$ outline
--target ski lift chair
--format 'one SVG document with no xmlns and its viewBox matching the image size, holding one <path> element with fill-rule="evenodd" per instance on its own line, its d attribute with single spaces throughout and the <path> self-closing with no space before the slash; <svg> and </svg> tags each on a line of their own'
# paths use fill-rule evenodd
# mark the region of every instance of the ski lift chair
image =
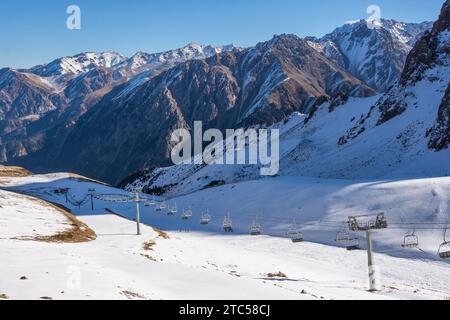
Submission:
<svg viewBox="0 0 450 320">
<path fill-rule="evenodd" d="M 442 243 L 439 249 L 439 257 L 442 259 L 450 259 L 450 242 L 445 242 L 443 243 Z"/>
<path fill-rule="evenodd" d="M 211 219 L 211 217 L 209 213 L 209 211 L 205 211 L 207 212 L 203 213 L 201 218 L 200 223 L 202 225 L 208 225 Z"/>
<path fill-rule="evenodd" d="M 175 215 L 178 211 L 176 204 L 174 207 L 170 208 L 169 207 L 167 213 L 170 217 L 171 216 Z"/>
<path fill-rule="evenodd" d="M 230 233 L 234 232 L 233 228 L 232 221 L 228 215 L 226 218 L 225 216 L 225 219 L 223 223 L 223 228 L 225 233 Z"/>
<path fill-rule="evenodd" d="M 450 243 L 446 238 L 447 228 L 444 232 L 444 242 L 440 245 L 438 253 L 440 258 L 443 259 L 450 259 Z"/>
<path fill-rule="evenodd" d="M 354 251 L 359 250 L 361 249 L 360 245 L 360 241 L 358 237 L 354 237 L 356 238 L 350 238 L 346 246 L 347 251 Z"/>
<path fill-rule="evenodd" d="M 254 222 L 251 227 L 250 230 L 250 235 L 253 236 L 258 236 L 262 234 L 262 229 L 260 225 L 258 223 Z"/>
<path fill-rule="evenodd" d="M 296 233 L 292 235 L 291 234 L 291 239 L 293 243 L 299 243 L 304 242 L 304 238 L 302 233 L 300 232 L 298 232 Z"/>
<path fill-rule="evenodd" d="M 304 239 L 303 235 L 300 231 L 299 227 L 297 226 L 291 226 L 287 233 L 287 236 L 291 239 L 293 243 L 299 243 L 304 242 Z"/>
<path fill-rule="evenodd" d="M 191 209 L 187 209 L 189 210 L 183 210 L 183 213 L 181 218 L 183 219 L 181 220 L 189 220 L 192 216 L 193 214 Z"/>
<path fill-rule="evenodd" d="M 411 234 L 409 234 L 404 237 L 404 241 L 402 245 L 402 247 L 407 249 L 408 248 L 412 249 L 414 248 L 418 248 L 419 244 L 419 239 L 417 235 L 415 233 L 415 227 L 414 230 Z"/>
</svg>

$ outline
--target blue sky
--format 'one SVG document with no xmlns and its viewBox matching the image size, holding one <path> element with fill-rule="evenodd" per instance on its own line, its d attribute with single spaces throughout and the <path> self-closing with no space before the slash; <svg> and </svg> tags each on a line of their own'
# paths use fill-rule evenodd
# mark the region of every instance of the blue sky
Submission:
<svg viewBox="0 0 450 320">
<path fill-rule="evenodd" d="M 191 42 L 216 45 L 233 43 L 242 46 L 250 46 L 269 39 L 275 34 L 292 33 L 302 36 L 312 35 L 319 36 L 326 34 L 346 21 L 369 17 L 366 10 L 369 5 L 376 4 L 381 7 L 383 18 L 392 18 L 403 21 L 414 22 L 436 19 L 444 0 L 438 0 L 259 0 L 108 0 L 26 0 L 0 0 L 0 67 L 28 67 L 38 64 L 48 62 L 55 58 L 85 51 L 98 51 L 113 50 L 129 56 L 137 51 L 156 52 L 180 47 Z M 82 29 L 69 31 L 66 27 L 67 14 L 65 9 L 72 4 L 77 4 L 82 10 Z"/>
</svg>

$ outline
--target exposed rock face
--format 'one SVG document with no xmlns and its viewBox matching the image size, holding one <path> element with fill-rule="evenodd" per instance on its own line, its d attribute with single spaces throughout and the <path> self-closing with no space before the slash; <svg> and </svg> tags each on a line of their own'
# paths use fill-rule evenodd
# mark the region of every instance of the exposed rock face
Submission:
<svg viewBox="0 0 450 320">
<path fill-rule="evenodd" d="M 85 53 L 72 57 L 60 58 L 46 65 L 37 66 L 28 70 L 22 70 L 4 69 L 0 74 L 0 115 L 3 114 L 2 124 L 0 124 L 0 161 L 4 162 L 36 152 L 42 148 L 47 135 L 47 131 L 59 125 L 63 127 L 68 126 L 87 110 L 91 106 L 98 101 L 94 96 L 100 96 L 112 88 L 118 79 L 114 79 L 109 69 L 115 64 L 125 61 L 124 57 L 114 53 Z"/>
<path fill-rule="evenodd" d="M 450 2 L 446 1 L 443 7 L 438 21 L 434 25 L 431 31 L 426 33 L 417 43 L 408 56 L 404 70 L 401 79 L 401 84 L 404 85 L 411 80 L 416 82 L 421 79 L 427 69 L 433 68 L 434 66 L 445 63 L 450 53 L 450 47 L 448 33 L 450 30 Z"/>
<path fill-rule="evenodd" d="M 17 99 L 18 103 L 6 103 L 10 106 L 16 106 L 20 113 L 9 112 L 2 126 L 2 132 L 1 136 L 2 143 L 0 148 L 3 162 L 30 154 L 41 150 L 45 144 L 47 139 L 51 138 L 50 132 L 58 127 L 58 133 L 64 133 L 62 128 L 70 128 L 87 109 L 99 101 L 102 96 L 114 87 L 119 82 L 114 79 L 110 70 L 98 67 L 67 81 L 64 85 L 64 90 L 59 90 L 37 76 L 22 72 L 15 71 L 21 78 L 30 77 L 36 80 L 24 91 L 24 86 L 27 82 L 22 80 L 15 83 L 8 81 L 13 91 L 3 87 L 0 92 L 2 94 L 18 91 Z M 53 143 L 60 143 L 64 138 L 64 134 L 56 136 L 57 140 Z"/>
<path fill-rule="evenodd" d="M 424 105 L 428 106 L 428 114 L 437 114 L 437 118 L 425 135 L 430 137 L 429 147 L 436 150 L 441 150 L 448 146 L 448 119 L 449 107 L 448 88 L 450 80 L 450 2 L 446 0 L 439 18 L 434 25 L 430 32 L 426 32 L 421 39 L 419 39 L 407 58 L 406 64 L 399 83 L 384 94 L 372 109 L 370 113 L 360 121 L 358 125 L 348 131 L 346 135 L 339 140 L 342 145 L 356 138 L 369 127 L 374 125 L 379 126 L 387 123 L 405 113 Z"/>
<path fill-rule="evenodd" d="M 400 80 L 400 86 L 406 89 L 415 85 L 420 81 L 426 79 L 433 81 L 450 81 L 448 73 L 441 70 L 449 67 L 450 61 L 450 2 L 446 1 L 443 7 L 439 18 L 434 25 L 431 31 L 426 33 L 416 44 L 408 56 L 405 67 Z M 381 116 L 379 122 L 381 124 L 404 112 L 407 107 L 406 103 L 396 95 L 392 95 L 380 105 Z M 442 124 L 446 120 L 441 118 L 446 113 L 445 109 L 448 104 L 447 93 L 443 100 L 439 112 L 438 122 L 440 123 L 438 131 L 445 132 L 442 128 Z M 446 141 L 445 136 L 440 139 Z M 403 98 L 407 99 L 407 93 Z M 435 143 L 430 143 L 430 145 L 435 145 Z"/>
<path fill-rule="evenodd" d="M 50 113 L 66 103 L 66 98 L 61 94 L 54 91 L 51 86 L 46 83 L 41 82 L 37 76 L 29 73 L 22 73 L 12 69 L 2 69 L 0 72 L 0 162 L 4 162 L 11 158 L 23 156 L 28 153 L 28 148 L 33 148 L 34 142 L 23 143 L 14 139 L 9 139 L 9 136 L 18 135 L 25 136 L 27 133 L 25 128 L 40 119 L 43 114 Z"/>
<path fill-rule="evenodd" d="M 192 129 L 194 121 L 203 121 L 205 129 L 212 127 L 220 129 L 232 128 L 254 124 L 271 124 L 282 120 L 295 111 L 307 111 L 316 98 L 333 97 L 342 94 L 350 96 L 363 96 L 374 95 L 375 91 L 347 73 L 296 36 L 282 35 L 248 49 L 221 53 L 205 60 L 192 60 L 175 67 L 128 91 L 128 83 L 115 89 L 80 120 L 61 149 L 54 164 L 57 169 L 77 171 L 115 184 L 130 173 L 152 165 L 170 165 L 170 137 L 173 130 L 180 128 Z"/>
<path fill-rule="evenodd" d="M 421 68 L 429 68 L 435 65 L 450 65 L 450 1 L 446 0 L 439 19 L 434 26 L 432 31 L 423 42 L 432 42 L 432 48 L 436 48 L 431 54 L 427 48 L 423 48 L 423 44 L 412 53 L 409 60 L 413 63 L 420 63 Z M 439 151 L 446 148 L 450 145 L 450 84 L 449 84 L 439 109 L 436 124 L 429 132 L 430 138 L 429 148 Z M 405 81 L 407 78 L 408 74 L 414 75 L 414 70 L 411 68 L 405 70 Z M 450 81 L 448 73 L 447 75 L 447 82 Z"/>
<path fill-rule="evenodd" d="M 431 29 L 432 23 L 427 22 L 421 23 L 403 23 L 392 20 L 382 20 L 379 28 L 370 29 L 364 19 L 360 21 L 348 24 L 335 30 L 321 39 L 309 38 L 310 43 L 319 51 L 353 75 L 362 80 L 370 86 L 381 92 L 385 91 L 390 87 L 399 79 L 403 69 L 407 55 L 414 45 L 424 32 Z"/>
<path fill-rule="evenodd" d="M 60 96 L 56 95 L 48 84 L 40 82 L 39 78 L 29 73 L 22 73 L 12 69 L 5 68 L 0 70 L 0 120 L 3 121 L 11 119 L 18 119 L 35 114 L 41 114 L 57 108 L 56 106 L 61 103 Z M 2 133 L 10 131 L 14 128 L 8 128 L 3 122 Z"/>
<path fill-rule="evenodd" d="M 436 125 L 430 130 L 429 135 L 430 137 L 429 148 L 438 151 L 442 150 L 446 148 L 450 145 L 450 84 L 446 92 L 445 96 L 439 109 L 439 111 Z"/>
</svg>

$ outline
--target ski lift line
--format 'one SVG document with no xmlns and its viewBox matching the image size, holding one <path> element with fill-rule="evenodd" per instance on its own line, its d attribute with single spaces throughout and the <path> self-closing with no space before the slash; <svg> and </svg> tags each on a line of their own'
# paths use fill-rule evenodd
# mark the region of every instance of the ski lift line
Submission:
<svg viewBox="0 0 450 320">
<path fill-rule="evenodd" d="M 445 222 L 422 222 L 418 221 L 404 222 L 390 221 L 389 225 L 402 226 L 424 225 L 437 226 L 442 226 L 449 224 Z M 330 220 L 326 220 L 326 219 L 314 221 L 309 220 L 305 220 L 296 220 L 303 223 L 307 223 L 309 224 L 313 223 L 325 225 L 323 224 L 338 226 L 342 225 L 343 221 Z M 258 219 L 264 221 L 270 221 L 283 223 L 283 222 L 287 223 L 292 221 L 292 217 L 287 218 L 287 217 L 264 216 Z"/>
<path fill-rule="evenodd" d="M 310 221 L 301 225 L 304 227 L 313 226 L 327 227 L 332 229 L 334 228 L 335 229 L 342 225 L 342 223 L 332 223 L 321 221 Z M 441 228 L 447 224 L 440 224 L 431 223 L 427 224 L 424 224 L 424 226 L 416 227 L 416 230 L 441 230 L 443 229 Z M 389 229 L 400 230 L 406 230 L 410 229 L 412 225 L 415 225 L 412 223 L 407 223 L 403 224 L 392 224 L 388 227 Z M 265 219 L 261 218 L 260 221 L 267 222 L 274 222 L 285 223 L 287 222 L 283 220 Z"/>
<path fill-rule="evenodd" d="M 448 223 L 442 222 L 415 222 L 417 221 L 401 223 L 393 221 L 395 222 L 390 221 L 389 225 L 407 226 L 411 227 L 419 225 L 442 226 L 448 225 Z"/>
<path fill-rule="evenodd" d="M 129 196 L 121 194 L 97 194 L 93 196 L 93 197 L 99 200 L 100 200 L 108 202 L 136 202 L 136 197 L 134 196 Z M 144 197 L 140 197 L 138 202 L 144 202 L 148 200 L 148 199 Z"/>
<path fill-rule="evenodd" d="M 68 202 L 74 206 L 83 206 L 89 202 L 89 197 L 91 196 L 96 199 L 108 202 L 121 203 L 134 202 L 136 198 L 121 194 L 103 194 L 88 192 L 79 200 L 69 191 L 67 192 L 68 198 Z M 416 230 L 442 230 L 442 228 L 448 226 L 448 222 L 417 222 L 419 221 L 405 222 L 403 218 L 399 221 L 390 221 L 389 225 L 389 229 L 398 230 L 405 230 L 414 226 Z M 302 227 L 317 226 L 328 228 L 335 228 L 341 226 L 343 222 L 334 220 L 322 219 L 324 220 L 313 221 L 302 219 L 297 219 L 295 220 L 301 222 Z M 264 216 L 257 219 L 261 221 L 266 222 L 288 223 L 292 221 L 292 217 L 269 216 Z M 141 198 L 141 201 L 148 201 L 148 198 Z"/>
<path fill-rule="evenodd" d="M 130 202 L 135 201 L 135 197 L 128 196 L 121 194 L 99 194 L 97 193 L 92 196 L 96 199 L 109 202 Z M 436 226 L 436 228 L 428 228 L 419 227 L 416 229 L 440 229 L 443 225 L 447 226 L 449 224 L 446 222 L 404 222 L 390 221 L 390 229 L 395 229 L 391 226 L 408 226 L 418 225 Z M 297 221 L 303 222 L 303 224 L 312 225 L 318 225 L 325 226 L 323 225 L 334 226 L 341 225 L 343 221 L 329 220 L 325 219 L 316 221 L 313 221 L 301 219 Z M 68 200 L 74 205 L 85 204 L 89 201 L 89 197 L 93 194 L 88 193 L 83 196 L 81 200 L 77 200 L 72 193 L 68 192 Z M 267 221 L 285 223 L 291 221 L 292 217 L 268 216 L 263 217 L 258 219 L 262 221 Z M 142 201 L 149 201 L 145 198 L 141 198 Z M 399 227 L 395 227 L 398 229 L 401 229 Z"/>
<path fill-rule="evenodd" d="M 301 224 L 301 228 L 310 227 L 320 227 L 329 229 L 334 230 L 338 227 L 342 226 L 342 222 L 332 222 L 324 220 L 320 221 L 309 221 L 306 223 Z M 416 230 L 442 230 L 443 224 L 429 223 L 425 225 L 427 226 L 422 226 L 416 227 Z M 389 229 L 396 230 L 409 230 L 414 223 L 405 223 L 403 224 L 393 224 L 389 226 Z M 274 219 L 258 218 L 259 221 L 265 222 L 269 222 L 288 223 L 283 219 Z"/>
<path fill-rule="evenodd" d="M 388 227 L 384 212 L 377 215 L 366 215 L 351 217 L 347 223 L 339 221 L 324 219 L 316 221 L 300 220 L 304 222 L 302 227 L 319 227 L 332 230 L 340 226 L 347 224 L 350 229 L 358 231 L 366 230 L 369 234 L 371 229 L 410 230 L 413 226 L 413 231 L 405 236 L 402 248 L 418 248 L 419 242 L 415 231 L 422 230 L 441 230 L 444 225 L 444 241 L 439 248 L 438 255 L 444 259 L 450 258 L 450 243 L 446 238 L 448 226 L 448 222 L 407 222 L 402 216 L 400 222 L 391 220 Z M 77 200 L 74 195 L 68 192 L 68 201 L 75 205 L 80 206 L 88 202 L 90 197 L 105 201 L 116 202 L 129 202 L 133 201 L 137 202 L 148 201 L 145 197 L 141 199 L 119 194 L 94 194 L 91 192 L 87 193 L 81 200 Z M 286 223 L 293 217 L 267 216 L 261 218 L 257 217 L 253 221 L 250 231 L 251 235 L 262 235 L 262 229 L 258 221 Z M 336 242 L 345 243 L 347 251 L 360 250 L 360 238 L 351 236 L 347 229 L 336 236 Z M 287 235 L 294 243 L 304 241 L 300 226 L 297 224 L 297 220 L 294 217 L 294 224 L 289 227 Z M 228 213 L 223 223 L 224 232 L 233 232 L 232 222 Z M 211 217 L 208 210 L 202 214 L 201 220 L 201 224 L 209 224 Z M 169 212 L 174 213 L 178 212 L 177 206 L 171 207 L 161 201 L 160 208 L 167 208 Z M 186 220 L 192 217 L 192 210 L 183 211 L 182 219 Z M 360 219 L 370 219 L 361 223 Z M 152 203 L 157 203 L 152 199 Z"/>
<path fill-rule="evenodd" d="M 400 223 L 394 220 L 390 220 L 390 224 L 400 224 L 404 225 L 423 224 L 442 225 L 446 225 L 450 222 L 418 222 L 420 221 L 405 222 L 402 217 Z M 94 197 L 96 198 L 115 197 L 131 199 L 135 199 L 134 195 L 132 196 L 127 196 L 123 194 L 107 194 L 93 193 Z M 261 219 L 273 219 L 279 221 L 284 220 L 288 221 L 292 221 L 292 217 L 274 216 L 266 215 Z M 342 224 L 342 221 L 331 220 L 327 219 L 323 219 L 318 221 L 325 223 Z M 88 197 L 92 195 L 91 191 L 87 192 L 82 198 L 83 200 Z M 367 217 L 376 216 L 376 214 L 370 214 L 368 215 L 362 215 L 358 217 Z M 310 220 L 302 219 L 296 219 L 296 221 L 306 222 L 310 222 Z M 67 194 L 75 200 L 74 196 L 69 190 Z M 141 196 L 140 199 L 144 201 L 148 201 L 149 199 Z M 154 196 L 151 201 L 155 201 Z"/>
</svg>

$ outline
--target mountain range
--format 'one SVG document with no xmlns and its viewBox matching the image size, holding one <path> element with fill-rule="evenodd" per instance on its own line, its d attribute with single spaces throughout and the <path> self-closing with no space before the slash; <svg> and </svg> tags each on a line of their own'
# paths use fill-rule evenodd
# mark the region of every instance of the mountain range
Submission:
<svg viewBox="0 0 450 320">
<path fill-rule="evenodd" d="M 414 103 L 404 100 L 418 84 L 424 73 L 434 72 L 428 87 L 439 92 L 448 84 L 449 74 L 445 67 L 436 69 L 448 56 L 448 41 L 441 38 L 449 24 L 445 14 L 448 0 L 437 23 L 402 23 L 391 20 L 383 20 L 380 28 L 370 29 L 364 20 L 348 24 L 319 39 L 310 37 L 303 39 L 293 35 L 280 35 L 249 48 L 200 46 L 192 44 L 180 49 L 156 54 L 138 53 L 129 59 L 115 52 L 89 53 L 58 59 L 48 64 L 26 70 L 0 69 L 0 162 L 22 165 L 38 172 L 61 170 L 77 172 L 116 184 L 130 174 L 142 169 L 170 165 L 170 133 L 177 128 L 191 129 L 194 120 L 202 120 L 205 126 L 223 129 L 258 125 L 282 127 L 289 139 L 302 138 L 296 150 L 286 151 L 284 171 L 288 173 L 317 175 L 331 177 L 348 177 L 343 168 L 334 172 L 309 166 L 331 143 L 343 163 L 351 164 L 342 151 L 362 138 L 365 134 L 406 114 Z M 448 145 L 448 95 L 438 93 L 432 102 L 441 106 L 431 123 L 423 123 L 428 141 L 427 150 L 444 150 Z M 327 133 L 334 136 L 314 141 L 314 133 L 330 127 L 338 128 Z M 416 93 L 416 101 L 420 108 L 424 98 Z M 355 170 L 354 176 L 361 177 L 368 174 Z M 361 109 L 350 107 L 357 102 Z M 298 159 L 307 157 L 311 155 L 307 162 Z M 381 169 L 372 175 L 382 174 Z"/>
<path fill-rule="evenodd" d="M 0 162 L 14 161 L 27 156 L 33 157 L 43 149 L 55 151 L 85 112 L 95 105 L 114 88 L 124 83 L 135 86 L 157 75 L 162 72 L 190 59 L 201 59 L 233 48 L 233 46 L 215 47 L 191 44 L 183 48 L 156 54 L 137 53 L 131 59 L 114 52 L 95 53 L 89 52 L 70 57 L 66 57 L 55 60 L 46 65 L 37 66 L 27 70 L 20 70 L 5 68 L 0 70 Z M 35 163 L 31 161 L 30 165 L 34 167 L 40 167 L 38 158 Z M 53 159 L 54 153 L 48 155 L 49 159 Z"/>
<path fill-rule="evenodd" d="M 405 66 L 398 81 L 386 92 L 367 98 L 349 97 L 336 103 L 332 101 L 324 101 L 316 106 L 308 114 L 294 113 L 287 119 L 270 127 L 280 129 L 281 157 L 280 176 L 305 176 L 332 179 L 345 179 L 356 180 L 377 179 L 384 181 L 401 178 L 437 177 L 450 176 L 450 62 L 450 1 L 446 1 L 439 18 L 433 25 L 431 30 L 422 35 L 408 55 Z M 259 166 L 251 165 L 232 166 L 214 165 L 183 165 L 144 171 L 125 180 L 122 186 L 126 188 L 140 187 L 148 192 L 160 194 L 171 197 L 187 194 L 213 186 L 260 179 Z"/>
</svg>

